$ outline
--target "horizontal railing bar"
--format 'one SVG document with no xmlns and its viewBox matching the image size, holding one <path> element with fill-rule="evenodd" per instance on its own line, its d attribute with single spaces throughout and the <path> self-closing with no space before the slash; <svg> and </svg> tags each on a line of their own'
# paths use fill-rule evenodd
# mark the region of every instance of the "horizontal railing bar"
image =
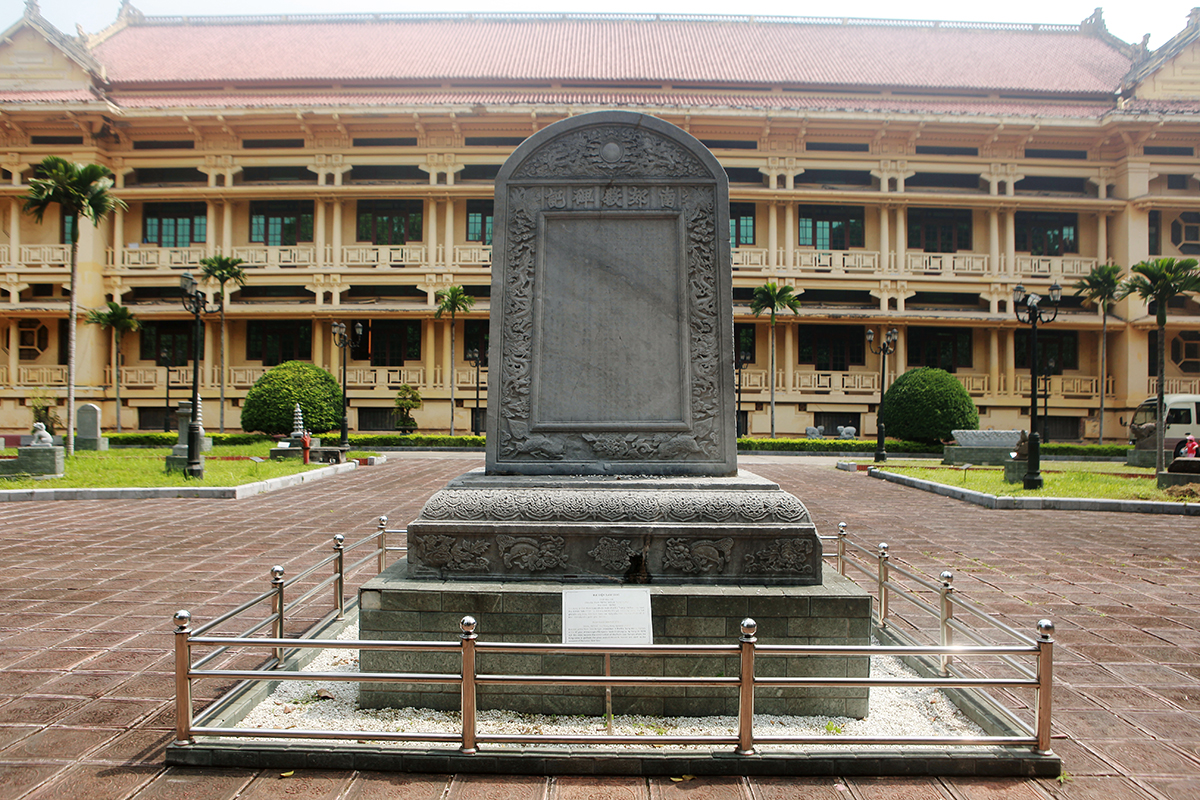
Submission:
<svg viewBox="0 0 1200 800">
<path fill-rule="evenodd" d="M 974 631 L 961 624 L 958 620 L 952 618 L 946 622 L 950 628 L 978 643 L 985 646 L 989 644 L 984 638 L 980 636 Z M 1005 663 L 1027 677 L 1032 678 L 1036 678 L 1036 671 L 1032 668 L 1004 654 L 998 654 L 999 660 Z"/>
<path fill-rule="evenodd" d="M 601 676 L 519 675 L 490 675 L 482 674 L 475 677 L 475 684 L 480 685 L 571 686 L 717 686 L 736 686 L 741 683 L 738 677 L 711 678 L 683 676 L 670 678 L 659 676 Z"/>
<path fill-rule="evenodd" d="M 236 737 L 366 740 L 438 742 L 461 742 L 461 733 L 399 733 L 375 731 L 326 731 L 299 729 L 254 729 L 203 727 L 193 726 L 190 731 L 196 735 Z"/>
<path fill-rule="evenodd" d="M 970 613 L 975 617 L 984 620 L 999 629 L 1017 638 L 1030 644 L 1037 644 L 1034 639 L 992 616 L 970 600 L 955 595 L 953 599 L 954 605 Z"/>
<path fill-rule="evenodd" d="M 333 682 L 384 682 L 393 683 L 402 682 L 418 684 L 461 684 L 461 675 L 389 673 L 343 672 L 307 672 L 243 670 L 193 670 L 188 671 L 191 678 L 239 678 L 261 681 L 314 681 L 325 680 Z"/>
<path fill-rule="evenodd" d="M 680 656 L 713 655 L 736 656 L 740 651 L 740 646 L 735 644 L 727 645 L 639 645 L 621 646 L 616 653 L 612 646 L 571 645 L 548 643 L 476 642 L 475 649 L 479 652 L 528 653 L 586 655 L 601 655 L 608 653 L 613 655 Z"/>
<path fill-rule="evenodd" d="M 345 567 L 344 572 L 348 575 L 357 569 L 371 561 L 377 559 L 380 551 L 377 547 L 376 549 L 365 555 L 359 560 Z"/>
<path fill-rule="evenodd" d="M 876 580 L 878 575 L 877 571 L 860 564 L 856 561 L 846 559 L 843 563 L 857 570 L 862 574 Z"/>
<path fill-rule="evenodd" d="M 845 541 L 846 547 L 859 552 L 872 559 L 876 559 L 878 555 L 878 550 L 866 547 L 847 538 Z"/>
<path fill-rule="evenodd" d="M 934 592 L 940 592 L 941 586 L 925 579 L 921 576 L 894 562 L 889 560 L 888 565 L 889 576 L 892 573 L 899 573 L 903 575 L 918 584 Z"/>
<path fill-rule="evenodd" d="M 386 640 L 309 640 L 285 638 L 257 638 L 253 639 L 212 637 L 201 637 L 192 639 L 193 644 L 213 644 L 246 647 L 285 647 L 308 648 L 387 650 L 417 652 L 459 651 L 461 647 L 460 642 L 444 641 L 409 642 Z"/>
<path fill-rule="evenodd" d="M 259 631 L 265 628 L 276 621 L 279 617 L 278 613 L 272 613 L 271 615 L 242 633 L 240 638 L 246 638 Z M 195 642 L 204 640 L 193 638 L 191 641 Z"/>
<path fill-rule="evenodd" d="M 888 589 L 903 598 L 908 600 L 919 608 L 925 611 L 936 618 L 940 618 L 939 610 L 934 606 L 923 599 L 900 586 L 888 581 L 885 585 Z"/>
<path fill-rule="evenodd" d="M 368 542 L 378 539 L 380 535 L 380 531 L 377 530 L 360 540 L 352 544 L 343 544 L 343 550 L 346 551 L 352 550 L 363 545 Z M 384 531 L 387 533 L 392 533 L 392 531 Z"/>
<path fill-rule="evenodd" d="M 314 595 L 323 590 L 338 579 L 339 575 L 333 574 L 313 586 L 303 594 L 288 602 L 284 605 L 285 614 L 299 607 Z"/>
<path fill-rule="evenodd" d="M 810 686 L 815 687 L 930 687 L 935 688 L 1020 687 L 1035 687 L 1039 685 L 1037 680 L 990 678 L 965 678 L 961 677 L 901 679 L 897 678 L 822 678 L 800 677 L 755 677 L 754 687 Z"/>
<path fill-rule="evenodd" d="M 322 567 L 328 566 L 336 560 L 337 556 L 336 553 L 312 565 L 301 572 L 285 580 L 284 584 L 285 588 L 291 586 L 312 574 Z"/>
<path fill-rule="evenodd" d="M 230 619 L 235 616 L 242 613 L 257 604 L 275 596 L 276 592 L 271 590 L 243 603 L 243 604 L 194 629 L 193 636 L 202 634 L 211 629 L 215 626 Z"/>
<path fill-rule="evenodd" d="M 856 645 L 778 645 L 760 644 L 755 647 L 756 655 L 941 655 L 985 656 L 1005 654 L 1014 655 L 1035 655 L 1038 649 L 1017 645 L 993 645 L 981 646 L 959 645 L 878 645 L 874 646 Z"/>
</svg>

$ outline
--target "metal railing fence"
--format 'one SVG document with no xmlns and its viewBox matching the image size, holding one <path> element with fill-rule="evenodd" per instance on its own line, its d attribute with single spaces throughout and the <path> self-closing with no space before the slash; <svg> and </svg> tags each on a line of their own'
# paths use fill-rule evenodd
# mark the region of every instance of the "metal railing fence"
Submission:
<svg viewBox="0 0 1200 800">
<path fill-rule="evenodd" d="M 1031 689 L 1037 694 L 1032 726 L 999 704 L 993 704 L 1013 735 L 949 736 L 837 736 L 836 744 L 886 745 L 1027 746 L 1040 753 L 1049 753 L 1053 649 L 1053 623 L 1041 619 L 1035 638 L 1019 632 L 953 592 L 952 573 L 942 572 L 940 585 L 891 561 L 886 543 L 873 550 L 848 540 L 845 522 L 838 525 L 838 535 L 820 538 L 837 543 L 831 556 L 841 576 L 852 568 L 873 580 L 878 602 L 877 625 L 886 630 L 893 619 L 890 600 L 900 597 L 937 620 L 939 644 L 869 645 L 758 645 L 754 619 L 743 619 L 737 644 L 601 646 L 479 641 L 474 617 L 463 616 L 457 641 L 321 640 L 305 635 L 287 639 L 283 634 L 286 614 L 333 585 L 336 606 L 309 630 L 314 631 L 345 615 L 345 577 L 376 558 L 379 571 L 385 569 L 387 553 L 406 549 L 386 544 L 388 535 L 406 532 L 387 528 L 387 517 L 380 517 L 375 533 L 347 546 L 341 533 L 334 537 L 334 553 L 287 581 L 282 567 L 271 568 L 271 589 L 195 629 L 186 609 L 175 613 L 176 745 L 187 745 L 197 736 L 451 743 L 467 754 L 477 753 L 479 744 L 627 745 L 647 743 L 643 735 L 483 734 L 477 730 L 478 686 L 729 687 L 739 690 L 737 734 L 654 736 L 653 745 L 733 745 L 735 754 L 753 755 L 756 745 L 830 745 L 830 737 L 756 735 L 753 718 L 755 690 L 770 688 L 869 687 L 932 687 L 940 689 Z M 459 686 L 461 697 L 461 730 L 457 732 L 393 732 L 221 727 L 211 724 L 225 708 L 220 701 L 194 716 L 192 705 L 192 681 L 204 679 L 240 679 L 242 683 L 284 681 L 338 681 Z M 479 674 L 475 666 L 478 653 L 647 656 L 738 656 L 741 666 L 738 676 L 558 675 Z M 938 666 L 935 676 L 908 678 L 832 677 L 783 677 L 756 674 L 757 659 L 792 656 L 850 657 L 879 655 L 933 659 Z M 459 654 L 459 674 L 338 672 L 309 672 L 289 668 L 288 659 L 305 650 L 366 650 L 391 652 Z M 205 669 L 221 656 L 242 649 L 268 649 L 272 655 L 257 669 Z M 268 601 L 272 612 L 236 636 L 208 635 L 213 629 Z M 1001 663 L 1015 671 L 1015 677 L 989 677 L 958 667 L 976 660 Z M 286 589 L 331 564 L 334 572 L 289 603 Z M 955 617 L 957 609 L 1016 643 L 996 644 Z M 346 552 L 370 545 L 370 552 L 347 565 Z M 214 648 L 193 663 L 193 647 Z M 921 588 L 936 595 L 935 603 L 918 596 Z M 900 575 L 920 589 L 903 586 L 895 577 Z M 954 644 L 956 632 L 973 644 Z M 255 636 L 269 627 L 273 636 Z"/>
</svg>

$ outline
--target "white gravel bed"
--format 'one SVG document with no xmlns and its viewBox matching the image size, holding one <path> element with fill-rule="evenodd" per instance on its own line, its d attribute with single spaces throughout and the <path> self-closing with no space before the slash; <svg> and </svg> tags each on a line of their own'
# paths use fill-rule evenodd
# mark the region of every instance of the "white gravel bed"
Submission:
<svg viewBox="0 0 1200 800">
<path fill-rule="evenodd" d="M 982 736 L 985 732 L 965 717 L 941 691 L 924 687 L 871 687 L 869 716 L 861 720 L 847 717 L 755 715 L 755 733 L 766 736 L 820 736 L 829 738 L 829 745 L 805 746 L 805 749 L 868 749 L 872 746 L 836 743 L 839 735 L 870 736 Z M 358 684 L 353 682 L 286 681 L 246 716 L 238 726 L 244 728 L 400 732 L 461 732 L 460 713 L 411 708 L 389 709 L 363 709 L 357 708 Z M 651 740 L 657 736 L 737 734 L 737 719 L 731 716 L 695 717 L 658 717 L 623 715 L 613 717 L 614 735 L 643 735 L 656 750 L 711 749 L 711 745 L 654 745 Z M 480 734 L 602 734 L 608 729 L 603 717 L 534 715 L 492 710 L 478 713 L 477 730 Z M 323 650 L 304 671 L 358 672 L 357 650 Z M 871 660 L 871 677 L 919 677 L 896 657 L 875 655 Z M 566 746 L 570 749 L 643 749 L 640 745 L 588 745 Z M 348 625 L 337 638 L 345 640 L 358 638 L 357 625 Z M 788 746 L 756 746 L 760 751 L 789 750 Z M 379 742 L 384 746 L 412 746 L 412 742 Z M 487 749 L 504 747 L 488 743 Z M 939 750 L 945 745 L 928 745 Z"/>
</svg>

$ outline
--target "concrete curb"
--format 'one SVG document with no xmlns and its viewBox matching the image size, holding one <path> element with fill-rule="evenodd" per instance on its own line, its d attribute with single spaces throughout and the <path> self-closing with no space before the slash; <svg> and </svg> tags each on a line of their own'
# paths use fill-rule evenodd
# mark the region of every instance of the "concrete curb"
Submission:
<svg viewBox="0 0 1200 800">
<path fill-rule="evenodd" d="M 868 476 L 992 509 L 1003 510 L 1044 510 L 1091 511 L 1200 516 L 1200 503 L 1173 503 L 1157 501 L 1117 500 L 1081 498 L 1031 497 L 1002 497 L 924 480 L 885 471 L 871 466 L 867 471 Z"/>
<path fill-rule="evenodd" d="M 124 500 L 181 498 L 198 499 L 240 499 L 307 483 L 356 469 L 359 464 L 352 462 L 347 464 L 332 465 L 307 472 L 231 487 L 184 487 L 68 489 L 34 489 L 0 490 L 0 502 L 79 500 Z"/>
</svg>

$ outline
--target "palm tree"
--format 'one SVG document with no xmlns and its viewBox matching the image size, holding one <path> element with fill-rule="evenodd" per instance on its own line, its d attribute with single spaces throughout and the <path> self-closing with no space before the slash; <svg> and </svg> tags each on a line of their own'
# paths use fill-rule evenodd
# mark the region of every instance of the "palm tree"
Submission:
<svg viewBox="0 0 1200 800">
<path fill-rule="evenodd" d="M 113 172 L 101 165 L 69 162 L 57 156 L 48 156 L 39 164 L 39 176 L 30 179 L 30 190 L 22 196 L 24 213 L 31 214 L 40 225 L 49 206 L 57 204 L 65 220 L 69 220 L 70 244 L 70 288 L 67 367 L 67 421 L 66 456 L 72 456 L 74 449 L 75 401 L 76 318 L 78 313 L 77 268 L 79 217 L 84 217 L 92 221 L 96 228 L 111 211 L 126 208 L 126 203 L 112 194 Z"/>
<path fill-rule="evenodd" d="M 217 282 L 220 287 L 220 326 L 219 371 L 220 401 L 219 422 L 220 432 L 225 433 L 225 332 L 226 328 L 225 307 L 225 285 L 228 281 L 244 287 L 246 280 L 245 270 L 240 266 L 245 262 L 238 258 L 220 255 L 203 258 L 200 262 L 204 277 Z"/>
<path fill-rule="evenodd" d="M 1118 293 L 1118 299 L 1124 299 L 1133 293 L 1156 306 L 1156 320 L 1158 328 L 1157 345 L 1156 471 L 1162 472 L 1164 468 L 1164 437 L 1165 433 L 1164 414 L 1166 324 L 1168 303 L 1175 297 L 1186 292 L 1200 292 L 1200 274 L 1197 270 L 1197 260 L 1168 257 L 1138 263 L 1131 268 L 1132 275 L 1125 279 Z"/>
<path fill-rule="evenodd" d="M 469 311 L 474 304 L 474 298 L 467 294 L 461 285 L 452 285 L 445 289 L 437 291 L 435 295 L 437 306 L 435 313 L 435 319 L 441 317 L 443 313 L 449 313 L 451 320 L 450 330 L 451 336 L 451 361 L 449 368 L 450 400 L 451 404 L 450 415 L 450 436 L 454 435 L 455 390 L 454 370 L 455 348 L 455 318 L 457 313 Z"/>
<path fill-rule="evenodd" d="M 106 309 L 92 309 L 87 313 L 85 321 L 111 331 L 112 339 L 112 357 L 116 404 L 116 427 L 118 432 L 122 431 L 121 418 L 121 397 L 120 393 L 121 379 L 120 373 L 121 359 L 121 343 L 125 333 L 139 330 L 141 325 L 128 308 L 109 300 Z"/>
<path fill-rule="evenodd" d="M 1107 370 L 1106 366 L 1107 344 L 1107 318 L 1120 290 L 1121 278 L 1121 266 L 1111 263 L 1094 266 L 1087 276 L 1075 283 L 1076 295 L 1081 297 L 1087 303 L 1097 306 L 1102 314 L 1102 336 L 1100 342 L 1100 363 L 1099 442 L 1104 443 L 1104 419 Z"/>
<path fill-rule="evenodd" d="M 800 302 L 791 286 L 778 286 L 772 281 L 754 289 L 750 309 L 756 317 L 769 310 L 770 314 L 770 370 L 769 374 L 770 392 L 770 436 L 775 439 L 776 433 L 775 391 L 776 361 L 776 314 L 786 309 L 798 314 Z"/>
</svg>

